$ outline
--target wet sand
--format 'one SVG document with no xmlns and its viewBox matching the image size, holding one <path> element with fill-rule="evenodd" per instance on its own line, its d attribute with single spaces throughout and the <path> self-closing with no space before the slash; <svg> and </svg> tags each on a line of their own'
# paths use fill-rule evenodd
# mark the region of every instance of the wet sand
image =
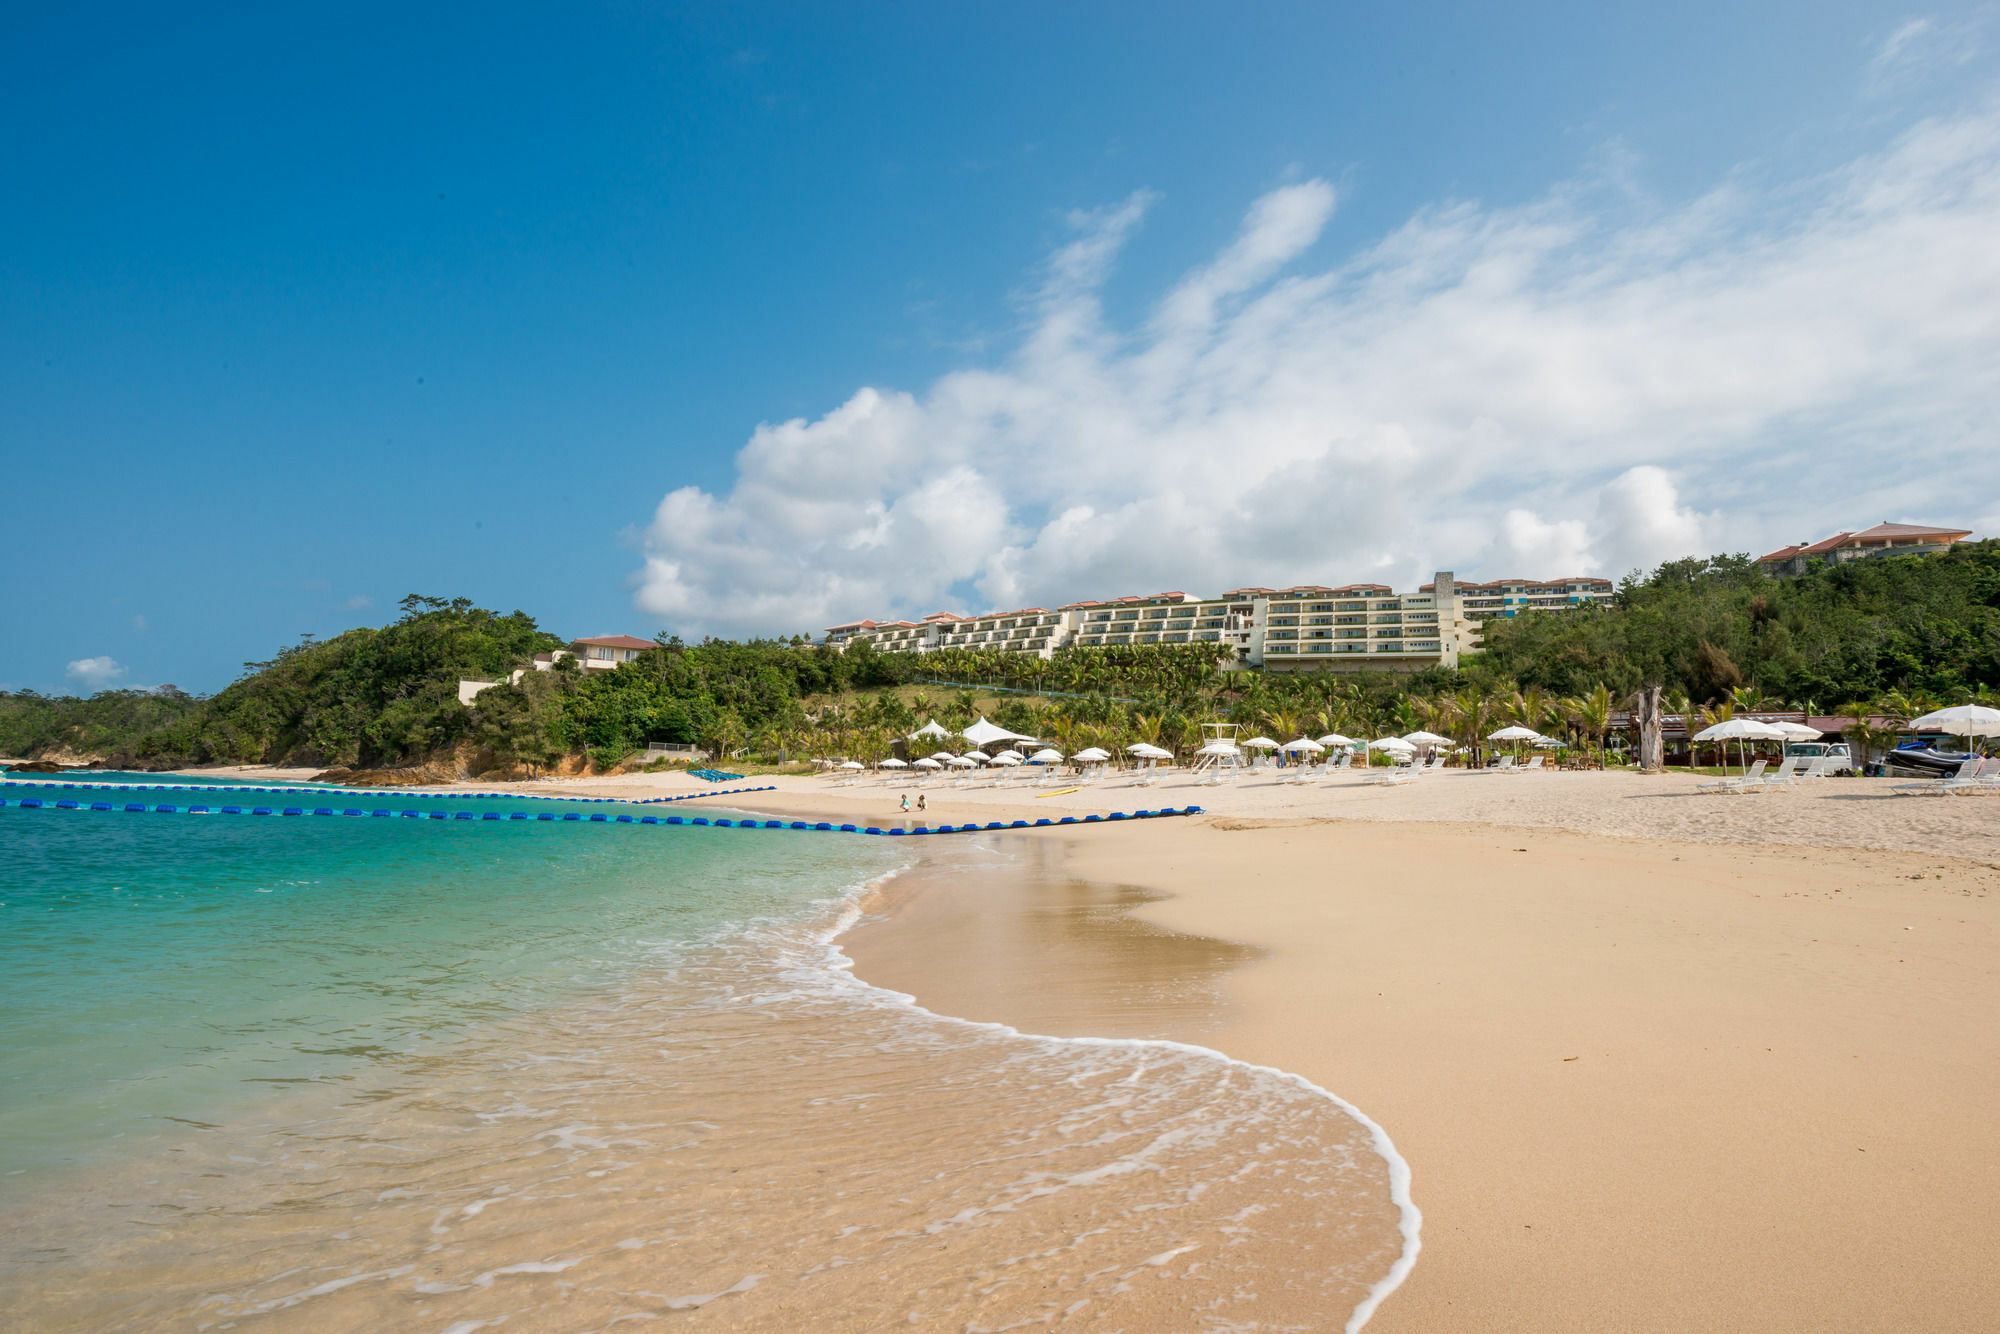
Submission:
<svg viewBox="0 0 2000 1334">
<path fill-rule="evenodd" d="M 842 942 L 865 979 L 914 994 L 926 1006 L 1067 1033 L 1123 1028 L 1179 1036 L 1303 1075 L 1353 1101 L 1385 1127 L 1411 1165 L 1424 1224 L 1422 1257 L 1369 1327 L 1382 1331 L 1985 1330 L 2000 1327 L 2000 1152 L 1990 1134 L 2000 1097 L 2000 869 L 1959 858 L 1835 849 L 1729 847 L 1466 825 L 1235 819 L 1106 827 L 1061 836 L 1068 858 L 1044 884 L 1005 888 L 932 876 Z M 1253 946 L 1203 1014 L 1149 1004 L 1149 978 L 1171 971 L 1207 938 Z"/>
</svg>

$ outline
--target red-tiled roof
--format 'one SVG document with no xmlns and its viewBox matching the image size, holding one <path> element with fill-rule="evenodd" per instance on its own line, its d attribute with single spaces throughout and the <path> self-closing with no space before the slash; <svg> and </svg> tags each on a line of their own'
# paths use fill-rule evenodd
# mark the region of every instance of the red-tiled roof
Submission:
<svg viewBox="0 0 2000 1334">
<path fill-rule="evenodd" d="M 1903 538 L 1934 538 L 1960 540 L 1970 536 L 1970 530 L 1956 530 L 1924 526 L 1884 522 L 1873 527 L 1850 534 L 1855 540 L 1868 541 Z"/>
<path fill-rule="evenodd" d="M 1889 544 L 1899 541 L 1929 541 L 1946 545 L 1970 537 L 1970 531 L 1885 522 L 1866 529 L 1843 531 L 1816 542 L 1786 546 L 1759 558 L 1758 563 L 1780 562 L 1802 556 L 1813 556 L 1848 547 L 1856 547 L 1876 543 Z"/>
<path fill-rule="evenodd" d="M 1342 586 L 1327 591 L 1336 593 L 1355 592 L 1366 590 L 1379 590 L 1385 592 L 1392 591 L 1388 585 L 1369 583 L 1367 584 L 1354 584 Z"/>
<path fill-rule="evenodd" d="M 636 638 L 628 635 L 579 638 L 571 643 L 603 647 L 642 650 L 658 647 L 654 641 Z"/>
</svg>

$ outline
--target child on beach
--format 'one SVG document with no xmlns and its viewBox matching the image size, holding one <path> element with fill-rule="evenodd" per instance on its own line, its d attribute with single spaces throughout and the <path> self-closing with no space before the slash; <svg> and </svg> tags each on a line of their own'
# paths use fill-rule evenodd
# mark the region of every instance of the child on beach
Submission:
<svg viewBox="0 0 2000 1334">
<path fill-rule="evenodd" d="M 904 793 L 901 797 L 901 808 L 902 812 L 907 813 L 911 810 L 911 802 L 908 794 Z"/>
</svg>

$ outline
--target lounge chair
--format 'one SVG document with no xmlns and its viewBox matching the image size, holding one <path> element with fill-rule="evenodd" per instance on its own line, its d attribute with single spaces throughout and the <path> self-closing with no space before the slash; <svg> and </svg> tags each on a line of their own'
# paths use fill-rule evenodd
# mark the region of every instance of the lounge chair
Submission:
<svg viewBox="0 0 2000 1334">
<path fill-rule="evenodd" d="M 1523 772 L 1539 771 L 1546 772 L 1543 767 L 1545 757 L 1539 754 L 1529 758 L 1514 771 L 1518 773 Z"/>
<path fill-rule="evenodd" d="M 1765 790 L 1761 781 L 1763 772 L 1768 767 L 1768 760 L 1759 759 L 1746 774 L 1736 778 L 1727 778 L 1700 783 L 1696 786 L 1698 792 L 1714 792 L 1720 794 L 1742 794 Z"/>
<path fill-rule="evenodd" d="M 1976 756 L 1968 756 L 1952 774 L 1940 778 L 1911 783 L 1896 784 L 1892 790 L 1898 794 L 1945 795 L 1976 787 L 1982 762 Z"/>
<path fill-rule="evenodd" d="M 1483 770 L 1482 772 L 1493 774 L 1512 772 L 1515 768 L 1516 759 L 1512 754 L 1500 757 L 1499 762 Z"/>
<path fill-rule="evenodd" d="M 1789 790 L 1793 788 L 1797 779 L 1800 756 L 1788 755 L 1783 758 L 1777 771 L 1762 777 L 1761 782 L 1766 790 Z"/>
</svg>

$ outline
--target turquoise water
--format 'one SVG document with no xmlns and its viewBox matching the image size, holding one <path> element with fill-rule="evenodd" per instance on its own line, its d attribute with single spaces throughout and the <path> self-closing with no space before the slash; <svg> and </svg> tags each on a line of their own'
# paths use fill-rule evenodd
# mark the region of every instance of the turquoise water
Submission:
<svg viewBox="0 0 2000 1334">
<path fill-rule="evenodd" d="M 186 795 L 11 788 L 0 811 L 0 1174 L 0 1183 L 28 1184 L 59 1168 L 239 1114 L 260 1099 L 321 1081 L 345 1081 L 421 1055 L 472 1027 L 603 987 L 746 921 L 793 915 L 893 865 L 895 855 L 874 840 L 685 826 L 175 815 L 19 809 L 19 797 L 186 802 Z M 300 803 L 364 809 L 448 806 L 453 811 L 606 812 L 606 807 L 499 799 L 437 803 L 392 793 Z M 184 782 L 155 775 L 91 775 L 92 782 Z"/>
</svg>

